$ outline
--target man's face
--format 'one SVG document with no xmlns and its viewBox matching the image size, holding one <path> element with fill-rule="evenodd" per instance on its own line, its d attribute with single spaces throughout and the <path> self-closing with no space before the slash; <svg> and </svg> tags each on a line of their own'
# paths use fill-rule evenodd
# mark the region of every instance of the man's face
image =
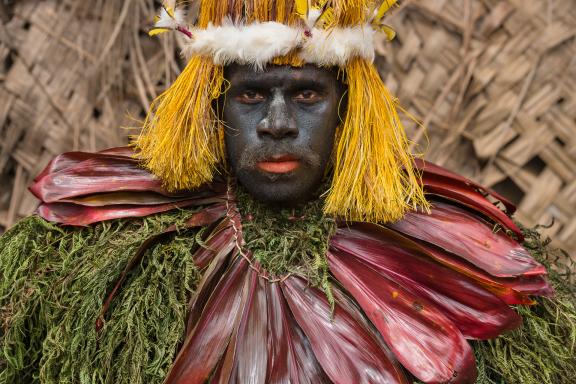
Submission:
<svg viewBox="0 0 576 384">
<path fill-rule="evenodd" d="M 227 68 L 226 73 L 230 86 L 226 93 L 223 108 L 223 118 L 226 124 L 225 141 L 230 166 L 240 183 L 256 198 L 266 202 L 288 205 L 311 199 L 321 182 L 333 148 L 335 131 L 339 121 L 338 110 L 343 90 L 335 72 L 313 66 L 298 68 L 286 66 L 271 66 L 263 72 L 255 72 L 251 67 L 235 65 Z"/>
</svg>

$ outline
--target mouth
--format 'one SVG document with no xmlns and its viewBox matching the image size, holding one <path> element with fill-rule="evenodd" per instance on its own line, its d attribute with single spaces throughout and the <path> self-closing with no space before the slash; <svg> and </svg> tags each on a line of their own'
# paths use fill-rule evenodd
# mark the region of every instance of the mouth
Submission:
<svg viewBox="0 0 576 384">
<path fill-rule="evenodd" d="M 285 154 L 276 156 L 274 155 L 269 158 L 256 162 L 256 167 L 260 170 L 264 172 L 276 174 L 284 174 L 292 172 L 299 168 L 301 164 L 300 160 L 294 156 Z"/>
</svg>

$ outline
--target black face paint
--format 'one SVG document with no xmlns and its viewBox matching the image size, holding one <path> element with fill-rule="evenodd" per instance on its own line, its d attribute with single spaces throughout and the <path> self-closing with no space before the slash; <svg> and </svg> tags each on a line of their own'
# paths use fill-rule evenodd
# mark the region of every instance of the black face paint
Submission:
<svg viewBox="0 0 576 384">
<path fill-rule="evenodd" d="M 249 66 L 234 65 L 227 68 L 226 77 L 230 84 L 223 101 L 223 118 L 226 123 L 225 140 L 229 163 L 238 180 L 254 197 L 265 202 L 291 205 L 311 199 L 321 182 L 333 148 L 335 131 L 339 122 L 338 107 L 344 90 L 337 78 L 336 72 L 312 66 L 297 68 L 286 66 L 272 66 L 262 72 L 256 72 Z"/>
</svg>

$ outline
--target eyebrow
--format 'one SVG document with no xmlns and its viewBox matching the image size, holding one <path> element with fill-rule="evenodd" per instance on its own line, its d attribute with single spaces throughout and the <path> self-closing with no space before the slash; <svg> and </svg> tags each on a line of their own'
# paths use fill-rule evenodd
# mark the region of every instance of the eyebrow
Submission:
<svg viewBox="0 0 576 384">
<path fill-rule="evenodd" d="M 325 79 L 321 78 L 319 79 L 317 76 L 307 75 L 296 78 L 287 79 L 280 76 L 272 76 L 272 78 L 254 73 L 236 80 L 231 81 L 231 87 L 238 88 L 248 88 L 252 87 L 259 88 L 267 88 L 272 84 L 273 86 L 286 85 L 290 88 L 310 88 L 314 89 L 323 88 L 327 86 Z"/>
</svg>

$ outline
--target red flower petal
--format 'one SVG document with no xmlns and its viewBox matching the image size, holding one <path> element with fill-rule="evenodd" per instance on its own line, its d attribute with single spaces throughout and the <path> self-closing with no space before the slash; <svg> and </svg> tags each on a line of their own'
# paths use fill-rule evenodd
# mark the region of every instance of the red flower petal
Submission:
<svg viewBox="0 0 576 384">
<path fill-rule="evenodd" d="M 191 199 L 191 196 L 175 197 L 166 196 L 153 192 L 144 192 L 122 191 L 120 192 L 108 192 L 62 199 L 57 202 L 64 203 L 71 203 L 83 206 L 94 207 L 99 207 L 113 205 L 137 205 L 141 206 L 167 204 Z"/>
<path fill-rule="evenodd" d="M 144 217 L 153 214 L 190 206 L 198 205 L 198 199 L 191 199 L 178 202 L 151 206 L 121 205 L 115 205 L 99 207 L 87 207 L 69 203 L 53 203 L 41 204 L 37 210 L 38 215 L 48 221 L 60 223 L 65 225 L 84 226 L 97 222 L 121 218 L 136 217 Z"/>
<path fill-rule="evenodd" d="M 44 203 L 65 202 L 83 202 L 87 205 L 92 205 L 95 198 L 90 195 L 105 193 L 111 193 L 106 197 L 106 201 L 117 201 L 113 204 L 122 204 L 124 199 L 133 204 L 142 203 L 143 198 L 136 195 L 117 193 L 123 191 L 137 191 L 156 194 L 175 199 L 180 198 L 193 197 L 198 198 L 213 195 L 217 192 L 221 194 L 225 191 L 222 186 L 217 185 L 200 190 L 178 194 L 169 193 L 162 188 L 161 181 L 145 169 L 141 167 L 137 159 L 132 157 L 133 153 L 131 149 L 126 147 L 119 147 L 97 153 L 71 152 L 57 156 L 35 179 L 35 183 L 30 187 L 31 192 Z M 82 199 L 74 199 L 80 196 L 88 196 Z M 151 197 L 146 196 L 147 201 Z M 136 199 L 134 202 L 130 198 Z"/>
<path fill-rule="evenodd" d="M 512 288 L 519 292 L 527 295 L 542 296 L 550 296 L 554 295 L 554 290 L 545 277 L 541 275 L 534 275 L 532 276 L 520 276 L 515 278 L 509 279 L 505 279 L 508 281 L 502 281 L 502 284 Z"/>
<path fill-rule="evenodd" d="M 72 167 L 83 161 L 93 158 L 101 158 L 116 157 L 123 160 L 137 163 L 136 159 L 132 158 L 131 154 L 133 154 L 132 150 L 127 147 L 120 147 L 95 153 L 87 152 L 69 152 L 58 155 L 52 160 L 49 163 L 40 174 L 35 177 L 34 182 L 39 180 L 48 174 L 58 172 L 64 169 Z"/>
<path fill-rule="evenodd" d="M 134 149 L 132 147 L 128 146 L 123 146 L 119 147 L 115 147 L 106 149 L 98 152 L 98 153 L 103 154 L 111 155 L 120 156 L 131 158 L 135 158 L 136 153 Z"/>
<path fill-rule="evenodd" d="M 414 294 L 431 302 L 449 318 L 467 338 L 488 339 L 496 337 L 503 332 L 516 328 L 521 324 L 521 318 L 517 313 L 497 297 L 474 283 L 464 275 L 436 263 L 426 256 L 416 244 L 389 229 L 369 224 L 358 224 L 346 229 L 339 229 L 331 241 L 332 246 L 351 255 L 368 264 L 374 269 L 382 273 Z"/>
<path fill-rule="evenodd" d="M 252 277 L 250 294 L 248 300 L 247 306 L 239 327 L 235 354 L 236 358 L 235 360 L 236 364 L 233 374 L 237 382 L 249 381 L 255 383 L 264 383 L 267 371 L 268 351 L 268 345 L 267 341 L 268 331 L 267 301 L 265 285 L 268 284 L 254 271 L 252 271 Z"/>
<path fill-rule="evenodd" d="M 428 383 L 439 383 L 443 382 L 466 383 L 474 382 L 476 373 L 474 356 L 470 347 L 454 324 L 429 303 L 412 294 L 400 286 L 361 262 L 353 259 L 347 254 L 338 251 L 328 252 L 330 268 L 335 277 L 360 305 L 404 367 L 421 380 Z"/>
<path fill-rule="evenodd" d="M 443 203 L 435 202 L 430 214 L 419 212 L 408 212 L 401 221 L 388 225 L 393 229 L 412 237 L 440 247 L 463 258 L 494 276 L 503 277 L 512 277 L 520 275 L 546 274 L 545 268 L 531 257 L 529 253 L 520 244 L 501 232 L 494 233 L 491 228 L 485 221 L 463 209 Z"/>
<path fill-rule="evenodd" d="M 524 237 L 521 231 L 513 221 L 512 219 L 473 188 L 459 183 L 451 183 L 447 182 L 441 178 L 433 178 L 424 174 L 423 181 L 426 192 L 432 194 L 447 198 L 474 210 L 486 216 L 495 222 L 500 224 L 505 228 L 511 231 L 522 241 Z"/>
<path fill-rule="evenodd" d="M 235 244 L 234 232 L 228 220 L 223 220 L 213 231 L 205 242 L 205 246 L 201 246 L 193 255 L 193 259 L 197 267 L 202 270 L 202 278 L 199 283 L 196 290 L 196 294 L 192 299 L 189 306 L 187 324 L 187 330 L 186 334 L 189 334 L 196 325 L 202 314 L 205 307 L 213 292 L 222 279 L 226 277 L 226 271 L 229 261 L 235 254 L 234 250 Z"/>
<path fill-rule="evenodd" d="M 341 306 L 337 304 L 333 313 L 324 293 L 316 289 L 308 287 L 302 278 L 289 277 L 282 286 L 284 295 L 296 320 L 310 341 L 314 353 L 324 370 L 333 382 L 337 384 L 360 383 L 404 383 L 408 382 L 399 368 L 388 358 L 386 351 L 381 348 L 378 343 L 364 327 L 362 323 L 357 322 L 354 317 Z"/>
<path fill-rule="evenodd" d="M 415 159 L 416 166 L 423 171 L 424 177 L 429 176 L 433 177 L 437 180 L 441 178 L 448 182 L 455 184 L 458 183 L 480 191 L 486 194 L 492 195 L 495 199 L 499 200 L 506 208 L 507 213 L 511 215 L 516 211 L 515 205 L 503 196 L 490 189 L 452 172 L 444 168 L 429 162 L 424 161 L 419 159 Z"/>
<path fill-rule="evenodd" d="M 422 241 L 414 240 L 428 256 L 440 263 L 471 278 L 486 289 L 493 293 L 506 303 L 510 305 L 519 304 L 532 304 L 533 300 L 528 297 L 528 295 L 543 295 L 545 296 L 553 294 L 553 290 L 543 275 L 521 276 L 506 278 L 495 277 L 476 267 L 472 264 L 455 255 Z"/>
<path fill-rule="evenodd" d="M 268 340 L 268 367 L 266 383 L 291 384 L 318 384 L 331 382 L 320 366 L 311 348 L 308 340 L 291 315 L 280 288 L 278 284 L 267 284 L 268 320 L 269 327 Z"/>
<path fill-rule="evenodd" d="M 161 185 L 161 181 L 144 169 L 140 168 L 134 160 L 113 156 L 93 154 L 90 158 L 75 164 L 67 164 L 68 166 L 55 172 L 43 172 L 30 188 L 31 192 L 42 201 L 48 203 L 55 202 L 73 197 L 88 195 L 101 192 L 124 191 L 145 191 L 166 194 Z"/>
<path fill-rule="evenodd" d="M 205 241 L 205 246 L 200 247 L 193 256 L 194 262 L 198 268 L 202 269 L 208 265 L 212 260 L 220 255 L 229 254 L 235 246 L 234 231 L 228 220 L 224 220 L 218 226 Z"/>
<path fill-rule="evenodd" d="M 240 319 L 247 294 L 248 286 L 248 263 L 242 258 L 238 258 L 226 273 L 225 277 L 214 290 L 198 322 L 186 339 L 165 382 L 167 384 L 184 384 L 205 383 L 222 357 L 230 341 L 232 333 L 237 326 Z"/>
<path fill-rule="evenodd" d="M 238 329 L 233 335 L 225 356 L 217 372 L 212 379 L 213 383 L 242 383 L 246 382 L 255 383 L 265 383 L 268 357 L 267 342 L 268 329 L 267 306 L 265 283 L 255 271 L 251 270 L 250 275 L 249 292 Z"/>
<path fill-rule="evenodd" d="M 362 325 L 366 331 L 370 333 L 379 346 L 380 349 L 385 352 L 388 358 L 395 366 L 400 367 L 399 362 L 385 342 L 382 336 L 370 321 L 366 317 L 358 304 L 353 299 L 353 298 L 346 293 L 337 285 L 333 285 L 332 290 L 335 300 L 348 314 L 353 317 L 355 321 Z"/>
</svg>

